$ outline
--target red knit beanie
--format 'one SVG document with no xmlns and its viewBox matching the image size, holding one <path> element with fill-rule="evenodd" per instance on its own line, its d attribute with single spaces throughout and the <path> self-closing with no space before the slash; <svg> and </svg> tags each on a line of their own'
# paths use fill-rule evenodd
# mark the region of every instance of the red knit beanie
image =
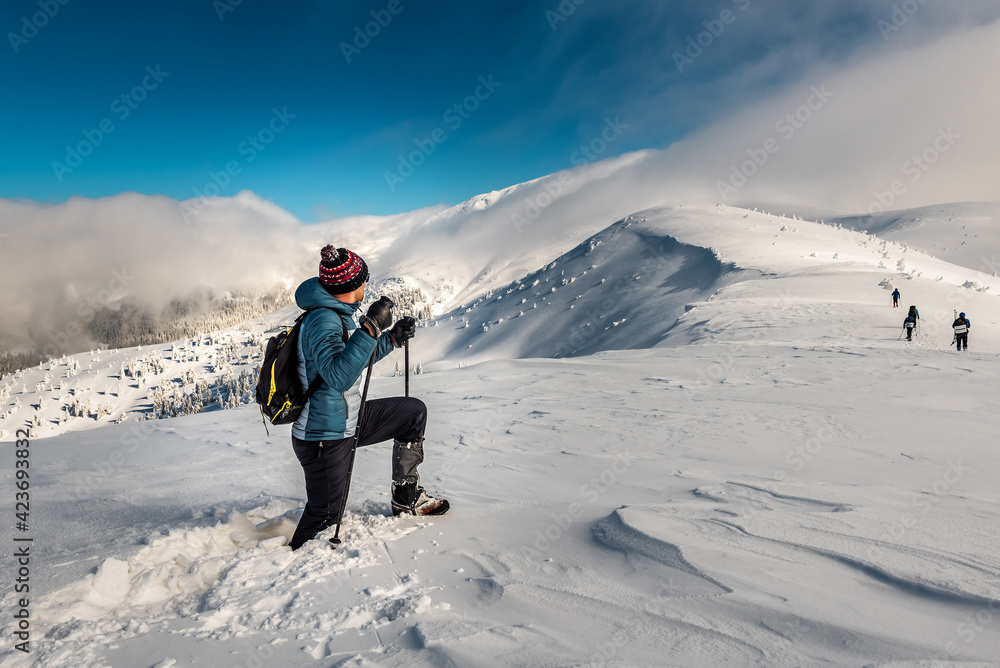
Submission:
<svg viewBox="0 0 1000 668">
<path fill-rule="evenodd" d="M 345 248 L 336 248 L 332 245 L 328 245 L 321 250 L 321 261 L 319 267 L 319 280 L 331 295 L 337 295 L 349 293 L 357 289 L 369 279 L 369 271 L 367 265 L 363 259 L 355 253 Z"/>
</svg>

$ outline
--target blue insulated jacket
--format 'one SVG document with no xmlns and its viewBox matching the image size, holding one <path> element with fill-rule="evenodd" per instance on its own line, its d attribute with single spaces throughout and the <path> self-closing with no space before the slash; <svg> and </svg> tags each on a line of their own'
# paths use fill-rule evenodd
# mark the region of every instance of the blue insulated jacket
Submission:
<svg viewBox="0 0 1000 668">
<path fill-rule="evenodd" d="M 361 398 L 361 380 L 371 355 L 377 348 L 376 361 L 382 359 L 394 349 L 387 334 L 383 334 L 377 341 L 363 329 L 358 327 L 353 317 L 359 305 L 339 302 L 324 289 L 316 277 L 301 283 L 294 296 L 299 308 L 310 311 L 302 321 L 299 339 L 299 378 L 305 388 L 319 375 L 324 380 L 307 402 L 298 419 L 292 426 L 292 435 L 303 440 L 336 440 L 349 437 L 354 434 Z M 345 346 L 342 334 L 345 324 L 348 328 L 349 338 Z"/>
</svg>

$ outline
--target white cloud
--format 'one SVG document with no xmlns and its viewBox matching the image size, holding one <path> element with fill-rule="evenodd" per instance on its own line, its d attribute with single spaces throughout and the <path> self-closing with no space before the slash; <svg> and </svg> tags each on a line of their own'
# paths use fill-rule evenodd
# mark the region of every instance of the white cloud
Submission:
<svg viewBox="0 0 1000 668">
<path fill-rule="evenodd" d="M 392 237 L 400 226 L 408 228 L 410 220 L 426 218 L 438 208 L 389 217 L 363 216 L 304 227 L 292 214 L 246 190 L 231 198 L 214 198 L 181 203 L 166 197 L 127 193 L 99 199 L 74 198 L 57 205 L 0 199 L 0 234 L 6 235 L 0 248 L 0 260 L 4 268 L 4 288 L 0 293 L 0 349 L 46 350 L 70 341 L 76 346 L 91 344 L 81 330 L 96 307 L 113 306 L 123 296 L 156 310 L 174 299 L 208 287 L 217 293 L 241 289 L 270 289 L 284 282 L 295 282 L 316 274 L 319 248 L 328 243 L 355 248 L 377 260 L 380 249 L 371 242 L 375 239 Z"/>
<path fill-rule="evenodd" d="M 73 198 L 57 206 L 0 199 L 0 225 L 9 236 L 1 249 L 5 277 L 0 306 L 4 315 L 0 339 L 6 346 L 45 347 L 63 340 L 84 341 L 79 330 L 97 306 L 113 305 L 119 297 L 130 296 L 155 309 L 202 286 L 220 290 L 245 287 L 272 286 L 291 273 L 286 259 L 301 248 L 297 221 L 283 210 L 247 192 L 233 198 L 212 200 L 191 216 L 190 224 L 183 218 L 178 202 L 168 198 L 127 193 L 100 199 Z"/>
<path fill-rule="evenodd" d="M 752 158 L 746 151 L 758 151 L 769 137 L 775 139 L 779 148 L 731 199 L 792 202 L 853 212 L 872 203 L 875 193 L 887 190 L 898 180 L 906 190 L 894 200 L 894 209 L 947 201 L 996 200 L 999 192 L 995 185 L 995 157 L 1000 151 L 1000 94 L 990 83 L 1000 77 L 1000 22 L 951 34 L 930 45 L 878 56 L 835 72 L 817 73 L 788 88 L 783 94 L 753 107 L 729 120 L 698 133 L 658 157 L 665 179 L 678 172 L 690 176 L 692 170 L 711 181 L 727 180 L 733 168 Z M 813 88 L 824 88 L 832 95 L 816 109 L 800 110 L 807 102 L 817 103 Z M 779 120 L 796 112 L 801 119 L 779 125 Z M 719 195 L 700 191 L 701 197 L 719 199 Z M 939 136 L 950 133 L 951 139 L 944 142 Z"/>
</svg>

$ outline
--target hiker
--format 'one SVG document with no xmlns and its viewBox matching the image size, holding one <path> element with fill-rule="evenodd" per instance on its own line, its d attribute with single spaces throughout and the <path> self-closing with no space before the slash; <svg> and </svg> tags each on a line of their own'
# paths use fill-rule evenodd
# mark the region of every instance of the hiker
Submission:
<svg viewBox="0 0 1000 668">
<path fill-rule="evenodd" d="M 892 298 L 892 303 L 894 308 L 898 308 L 899 304 L 900 296 L 901 296 L 898 288 L 895 288 L 891 296 Z"/>
<path fill-rule="evenodd" d="M 954 322 L 952 326 L 955 333 L 955 341 L 958 351 L 968 350 L 968 334 L 971 327 L 971 323 L 963 311 Z"/>
<path fill-rule="evenodd" d="M 907 341 L 911 341 L 915 329 L 917 328 L 919 319 L 919 312 L 915 306 L 911 305 L 909 308 L 908 314 L 904 320 L 903 327 L 905 328 L 907 336 Z"/>
<path fill-rule="evenodd" d="M 307 503 L 289 546 L 295 550 L 340 519 L 349 477 L 355 433 L 359 428 L 358 447 L 393 439 L 391 505 L 393 515 L 441 515 L 449 509 L 448 501 L 429 496 L 419 484 L 418 466 L 423 460 L 423 444 L 427 413 L 425 403 L 413 397 L 397 397 L 369 400 L 363 408 L 362 424 L 357 424 L 362 397 L 362 376 L 373 353 L 376 363 L 415 335 L 415 319 L 404 317 L 390 327 L 392 302 L 384 297 L 370 307 L 357 325 L 353 319 L 363 300 L 370 271 L 362 258 L 350 250 L 329 245 L 322 249 L 319 276 L 306 280 L 295 290 L 296 304 L 307 312 L 302 322 L 299 339 L 298 370 L 303 388 L 319 376 L 323 381 L 309 398 L 292 429 L 292 446 L 305 472 Z"/>
</svg>

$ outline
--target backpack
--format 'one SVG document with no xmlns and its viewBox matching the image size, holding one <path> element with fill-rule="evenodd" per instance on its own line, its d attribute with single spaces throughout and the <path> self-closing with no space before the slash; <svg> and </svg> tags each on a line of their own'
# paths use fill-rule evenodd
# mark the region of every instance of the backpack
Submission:
<svg viewBox="0 0 1000 668">
<path fill-rule="evenodd" d="M 308 400 L 322 383 L 322 376 L 318 375 L 304 392 L 298 373 L 299 358 L 298 346 L 302 320 L 310 311 L 308 310 L 298 316 L 291 328 L 274 336 L 269 339 L 261 365 L 256 388 L 255 399 L 259 406 L 267 431 L 267 420 L 274 424 L 288 424 L 296 421 Z M 345 346 L 348 340 L 347 327 L 344 323 L 342 334 Z"/>
<path fill-rule="evenodd" d="M 957 318 L 953 327 L 956 334 L 966 334 L 969 330 L 966 318 Z"/>
<path fill-rule="evenodd" d="M 916 323 L 916 319 L 913 315 L 909 315 L 904 321 L 904 327 L 909 328 L 913 328 Z"/>
</svg>

